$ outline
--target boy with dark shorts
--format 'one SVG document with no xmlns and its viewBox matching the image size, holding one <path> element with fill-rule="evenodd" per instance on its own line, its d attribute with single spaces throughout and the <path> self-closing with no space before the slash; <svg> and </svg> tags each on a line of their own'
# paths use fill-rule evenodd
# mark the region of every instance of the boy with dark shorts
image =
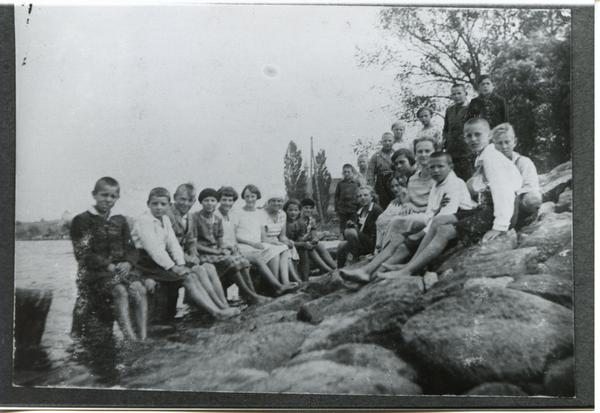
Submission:
<svg viewBox="0 0 600 413">
<path fill-rule="evenodd" d="M 78 294 L 73 317 L 73 334 L 82 335 L 86 330 L 85 326 L 94 321 L 98 322 L 111 334 L 115 317 L 127 342 L 146 339 L 147 309 L 146 291 L 141 275 L 135 267 L 138 259 L 138 254 L 132 239 L 126 218 L 121 215 L 109 215 L 120 194 L 120 188 L 117 181 L 109 177 L 104 177 L 97 181 L 92 194 L 97 203 L 87 211 L 76 216 L 71 223 L 70 233 L 78 266 L 77 282 Z"/>
</svg>

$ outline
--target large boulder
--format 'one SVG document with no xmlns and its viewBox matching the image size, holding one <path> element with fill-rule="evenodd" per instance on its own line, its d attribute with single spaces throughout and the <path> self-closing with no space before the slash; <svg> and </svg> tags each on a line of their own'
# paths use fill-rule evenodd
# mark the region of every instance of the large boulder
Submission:
<svg viewBox="0 0 600 413">
<path fill-rule="evenodd" d="M 379 346 L 371 344 L 344 344 L 329 350 L 319 350 L 301 354 L 291 359 L 287 365 L 290 366 L 317 360 L 328 360 L 340 364 L 352 366 L 363 367 L 379 370 L 393 372 L 405 377 L 412 381 L 416 381 L 416 372 L 412 366 L 396 356 L 394 352 Z"/>
<path fill-rule="evenodd" d="M 572 247 L 572 214 L 567 212 L 562 214 L 550 213 L 546 214 L 536 223 L 524 229 L 520 235 L 519 240 L 519 248 L 537 247 L 544 256 L 548 257 L 559 251 Z"/>
<path fill-rule="evenodd" d="M 555 208 L 556 213 L 561 213 L 567 211 L 572 213 L 572 206 L 573 198 L 572 191 L 569 187 L 565 191 L 560 194 Z"/>
<path fill-rule="evenodd" d="M 571 185 L 572 179 L 572 164 L 570 161 L 560 165 L 548 173 L 539 176 L 540 187 L 543 197 L 544 202 L 557 202 L 561 193 L 568 187 Z"/>
<path fill-rule="evenodd" d="M 572 281 L 545 274 L 537 274 L 535 275 L 524 275 L 517 280 L 508 284 L 507 287 L 513 289 L 518 290 L 541 297 L 545 299 L 573 310 L 573 288 Z"/>
<path fill-rule="evenodd" d="M 406 378 L 394 372 L 375 369 L 365 367 L 344 365 L 326 360 L 318 360 L 295 365 L 274 370 L 268 378 L 254 385 L 250 391 L 261 392 L 292 393 L 356 394 L 365 395 L 418 395 L 422 394 L 420 387 Z"/>
<path fill-rule="evenodd" d="M 476 286 L 461 291 L 430 306 L 407 321 L 402 327 L 402 335 L 405 346 L 401 354 L 418 369 L 427 393 L 438 394 L 453 394 L 462 393 L 478 385 L 489 382 L 506 382 L 519 386 L 526 382 L 541 382 L 547 362 L 569 356 L 573 351 L 573 312 L 561 306 L 533 295 L 505 288 Z"/>
<path fill-rule="evenodd" d="M 311 301 L 303 305 L 299 313 L 299 319 L 317 324 L 325 318 L 329 316 L 341 313 L 347 313 L 354 310 L 362 308 L 384 306 L 391 302 L 401 298 L 407 295 L 421 295 L 423 286 L 421 277 L 414 277 L 406 276 L 401 278 L 391 279 L 386 281 L 369 283 L 357 292 L 353 293 L 347 291 L 339 291 L 331 295 L 323 297 L 317 300 Z"/>
<path fill-rule="evenodd" d="M 542 263 L 537 264 L 537 273 L 549 274 L 565 280 L 573 280 L 573 250 L 571 246 L 556 253 Z"/>
</svg>

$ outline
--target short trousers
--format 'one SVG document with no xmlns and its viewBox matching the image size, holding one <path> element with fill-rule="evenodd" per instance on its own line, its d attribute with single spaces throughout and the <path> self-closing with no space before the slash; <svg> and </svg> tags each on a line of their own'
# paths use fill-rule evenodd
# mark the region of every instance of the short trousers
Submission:
<svg viewBox="0 0 600 413">
<path fill-rule="evenodd" d="M 182 285 L 187 275 L 179 275 L 170 270 L 166 270 L 155 262 L 144 249 L 138 249 L 139 255 L 137 266 L 145 278 L 150 278 L 156 281 L 165 282 L 171 282 L 178 283 L 178 285 Z"/>
<path fill-rule="evenodd" d="M 236 253 L 231 255 L 223 255 L 199 254 L 200 264 L 208 263 L 214 265 L 219 277 L 224 277 L 241 270 L 250 267 L 250 263 L 240 253 Z"/>
</svg>

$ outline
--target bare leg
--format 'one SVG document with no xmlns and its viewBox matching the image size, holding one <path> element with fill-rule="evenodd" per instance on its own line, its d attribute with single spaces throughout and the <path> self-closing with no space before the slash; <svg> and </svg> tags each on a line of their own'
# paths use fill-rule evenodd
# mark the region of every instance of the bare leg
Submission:
<svg viewBox="0 0 600 413">
<path fill-rule="evenodd" d="M 314 249 L 308 252 L 310 257 L 320 269 L 326 272 L 331 272 L 336 267 L 334 264 L 333 268 L 327 265 L 323 260 L 316 249 Z"/>
<path fill-rule="evenodd" d="M 345 231 L 345 236 L 348 243 L 348 247 L 349 251 L 352 255 L 354 260 L 358 259 L 359 250 L 360 246 L 358 233 L 356 229 L 352 228 Z"/>
<path fill-rule="evenodd" d="M 525 194 L 521 202 L 521 207 L 529 213 L 533 213 L 539 209 L 542 203 L 542 193 L 535 191 L 531 192 Z"/>
<path fill-rule="evenodd" d="M 251 277 L 249 271 L 249 267 L 240 270 L 240 273 L 245 283 L 248 287 L 253 293 L 256 293 Z"/>
<path fill-rule="evenodd" d="M 450 240 L 456 238 L 457 234 L 456 229 L 451 225 L 443 225 L 436 229 L 436 233 L 431 241 L 419 254 L 414 256 L 413 258 L 397 275 L 401 276 L 412 275 L 426 266 L 431 261 L 442 253 Z"/>
<path fill-rule="evenodd" d="M 229 307 L 223 287 L 223 285 L 218 274 L 215 267 L 211 264 L 206 263 L 201 266 L 205 269 L 212 287 L 217 295 L 221 303 L 227 307 Z"/>
<path fill-rule="evenodd" d="M 319 243 L 315 245 L 315 249 L 327 266 L 333 270 L 337 267 L 335 262 L 326 248 L 323 244 Z"/>
<path fill-rule="evenodd" d="M 302 281 L 298 273 L 298 271 L 294 262 L 292 259 L 288 259 L 288 268 L 290 277 L 292 281 L 300 283 Z"/>
<path fill-rule="evenodd" d="M 349 249 L 347 241 L 342 241 L 338 244 L 337 251 L 337 267 L 340 268 L 344 267 L 348 253 L 349 253 Z"/>
<path fill-rule="evenodd" d="M 279 272 L 279 267 L 280 255 L 278 255 L 266 263 L 268 264 L 266 265 L 268 266 L 271 272 L 275 277 L 277 279 L 278 283 L 281 283 Z"/>
<path fill-rule="evenodd" d="M 127 341 L 136 341 L 136 336 L 131 323 L 129 305 L 129 299 L 127 290 L 125 286 L 120 283 L 113 288 L 112 292 L 114 303 L 114 310 L 117 321 L 124 336 Z"/>
<path fill-rule="evenodd" d="M 370 263 L 360 268 L 353 270 L 340 270 L 340 274 L 343 278 L 351 281 L 368 283 L 371 279 L 371 275 L 378 270 L 380 266 L 393 256 L 397 248 L 402 245 L 405 239 L 401 234 L 392 239 L 388 245 L 378 254 L 374 258 Z"/>
<path fill-rule="evenodd" d="M 183 284 L 189 296 L 189 298 L 192 304 L 204 310 L 217 319 L 225 319 L 236 315 L 240 313 L 239 308 L 232 308 L 222 309 L 218 308 L 208 295 L 206 291 L 199 282 L 196 282 L 197 278 L 193 275 L 186 277 Z"/>
<path fill-rule="evenodd" d="M 133 302 L 132 308 L 134 316 L 134 326 L 139 340 L 145 340 L 147 336 L 147 316 L 148 312 L 147 295 L 146 289 L 141 282 L 135 281 L 129 287 L 129 294 Z"/>
<path fill-rule="evenodd" d="M 435 236 L 438 228 L 444 225 L 452 224 L 458 222 L 458 221 L 455 215 L 443 215 L 434 217 L 432 221 L 429 229 L 414 255 L 413 258 L 414 259 L 426 248 Z"/>
<path fill-rule="evenodd" d="M 190 282 L 198 283 L 200 285 L 196 285 L 196 288 L 201 288 L 205 290 L 207 294 L 216 306 L 221 309 L 225 309 L 229 307 L 226 300 L 221 300 L 221 298 L 217 291 L 223 289 L 220 285 L 216 290 L 205 267 L 196 265 L 192 268 L 193 276 L 190 276 L 191 279 Z"/>
<path fill-rule="evenodd" d="M 289 253 L 288 251 L 284 251 L 280 254 L 279 265 L 279 277 L 283 285 L 289 284 Z"/>
<path fill-rule="evenodd" d="M 383 263 L 378 272 L 395 271 L 400 270 L 406 266 L 400 264 L 410 257 L 411 255 L 405 244 L 401 244 L 396 250 L 393 255 L 387 262 Z"/>
<path fill-rule="evenodd" d="M 252 303 L 263 303 L 269 301 L 266 297 L 259 295 L 255 292 L 247 285 L 240 272 L 241 271 L 232 271 L 229 275 L 230 279 L 239 287 L 240 291 L 245 298 Z"/>
<path fill-rule="evenodd" d="M 269 283 L 274 289 L 275 295 L 278 296 L 295 287 L 294 285 L 285 286 L 280 283 L 277 278 L 273 273 L 270 268 L 262 259 L 250 256 L 246 258 L 252 263 L 252 264 L 256 266 L 259 272 Z"/>
</svg>

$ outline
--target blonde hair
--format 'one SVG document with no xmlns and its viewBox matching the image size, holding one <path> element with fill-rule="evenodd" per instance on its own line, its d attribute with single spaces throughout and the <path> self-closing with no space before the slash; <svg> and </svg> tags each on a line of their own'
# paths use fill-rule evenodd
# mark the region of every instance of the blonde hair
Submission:
<svg viewBox="0 0 600 413">
<path fill-rule="evenodd" d="M 494 128 L 491 132 L 491 137 L 492 141 L 496 139 L 494 138 L 505 136 L 512 137 L 513 140 L 516 139 L 514 129 L 511 124 L 507 123 L 502 123 Z"/>
</svg>

